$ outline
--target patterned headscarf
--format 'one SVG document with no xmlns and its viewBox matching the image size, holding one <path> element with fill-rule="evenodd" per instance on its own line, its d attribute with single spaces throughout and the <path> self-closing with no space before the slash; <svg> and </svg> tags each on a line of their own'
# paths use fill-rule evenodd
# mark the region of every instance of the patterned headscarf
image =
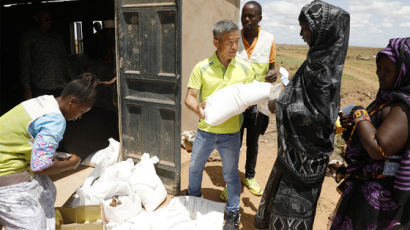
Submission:
<svg viewBox="0 0 410 230">
<path fill-rule="evenodd" d="M 410 66 L 410 38 L 394 38 L 389 41 L 388 46 L 380 51 L 378 53 L 376 57 L 376 61 L 378 61 L 383 53 L 385 55 L 395 63 L 398 68 L 399 72 L 396 80 L 392 88 L 388 90 L 383 89 L 379 89 L 376 99 L 377 104 L 381 104 L 385 101 L 389 101 L 392 100 L 392 93 L 410 84 L 410 72 L 407 71 Z"/>
</svg>

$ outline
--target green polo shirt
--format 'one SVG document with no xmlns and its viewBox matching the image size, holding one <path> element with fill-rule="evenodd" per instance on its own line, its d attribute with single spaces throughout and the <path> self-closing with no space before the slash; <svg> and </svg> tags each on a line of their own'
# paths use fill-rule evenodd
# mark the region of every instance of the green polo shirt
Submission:
<svg viewBox="0 0 410 230">
<path fill-rule="evenodd" d="M 220 62 L 215 52 L 212 57 L 206 59 L 196 64 L 191 74 L 188 84 L 188 88 L 200 90 L 200 96 L 199 98 L 200 102 L 206 101 L 207 98 L 215 92 L 229 85 L 249 83 L 253 81 L 255 77 L 250 65 L 250 63 L 238 57 L 233 58 L 227 68 Z M 214 126 L 209 125 L 202 119 L 199 121 L 198 128 L 204 131 L 208 132 L 221 134 L 232 133 L 240 131 L 243 119 L 241 114 L 232 117 L 220 125 Z"/>
</svg>

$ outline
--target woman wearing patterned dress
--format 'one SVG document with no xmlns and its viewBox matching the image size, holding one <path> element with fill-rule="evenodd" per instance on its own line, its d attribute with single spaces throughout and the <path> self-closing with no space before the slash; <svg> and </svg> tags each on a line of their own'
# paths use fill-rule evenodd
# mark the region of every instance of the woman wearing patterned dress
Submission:
<svg viewBox="0 0 410 230">
<path fill-rule="evenodd" d="M 376 57 L 377 69 L 377 75 L 381 84 L 375 100 L 365 109 L 359 106 L 355 107 L 350 114 L 340 113 L 342 125 L 345 129 L 343 136 L 347 144 L 344 157 L 347 163 L 347 167 L 338 168 L 337 182 L 343 180 L 337 190 L 342 193 L 333 221 L 331 229 L 405 229 L 410 229 L 410 152 L 409 129 L 410 103 L 410 38 L 396 38 L 390 40 L 389 45 L 378 53 Z"/>
<path fill-rule="evenodd" d="M 330 155 L 333 151 L 334 135 L 335 129 L 334 124 L 337 118 L 340 102 L 340 93 L 341 79 L 348 46 L 350 18 L 349 14 L 342 9 L 322 1 L 314 1 L 302 8 L 299 18 L 303 40 L 309 45 L 309 49 L 306 60 L 298 70 L 284 90 L 276 103 L 276 116 L 278 135 L 278 156 L 265 188 L 255 220 L 254 224 L 257 228 L 282 229 L 312 229 L 317 204 Z"/>
</svg>

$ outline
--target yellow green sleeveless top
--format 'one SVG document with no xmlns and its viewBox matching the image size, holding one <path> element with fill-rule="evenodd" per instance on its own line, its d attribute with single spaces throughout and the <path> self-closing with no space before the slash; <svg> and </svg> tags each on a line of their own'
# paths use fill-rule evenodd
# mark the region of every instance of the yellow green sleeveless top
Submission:
<svg viewBox="0 0 410 230">
<path fill-rule="evenodd" d="M 59 106 L 56 100 L 53 96 L 45 95 L 25 101 L 15 107 L 2 116 L 0 118 L 0 176 L 12 174 L 24 171 L 28 171 L 32 173 L 30 169 L 30 163 L 32 147 L 32 143 L 34 139 L 28 131 L 29 126 L 33 121 L 42 116 L 49 113 L 61 113 Z"/>
</svg>

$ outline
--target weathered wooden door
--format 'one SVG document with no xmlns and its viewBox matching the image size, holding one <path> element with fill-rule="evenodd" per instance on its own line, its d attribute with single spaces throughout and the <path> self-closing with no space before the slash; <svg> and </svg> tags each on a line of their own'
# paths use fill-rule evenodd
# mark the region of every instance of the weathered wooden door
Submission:
<svg viewBox="0 0 410 230">
<path fill-rule="evenodd" d="M 116 13 L 117 69 L 119 80 L 120 137 L 122 145 L 122 155 L 124 159 L 131 157 L 138 161 L 143 153 L 148 153 L 152 156 L 156 155 L 160 160 L 156 167 L 157 173 L 161 178 L 168 192 L 176 195 L 180 189 L 180 170 L 181 94 L 180 80 L 181 66 L 181 40 L 180 36 L 181 26 L 181 0 L 116 0 Z"/>
</svg>

